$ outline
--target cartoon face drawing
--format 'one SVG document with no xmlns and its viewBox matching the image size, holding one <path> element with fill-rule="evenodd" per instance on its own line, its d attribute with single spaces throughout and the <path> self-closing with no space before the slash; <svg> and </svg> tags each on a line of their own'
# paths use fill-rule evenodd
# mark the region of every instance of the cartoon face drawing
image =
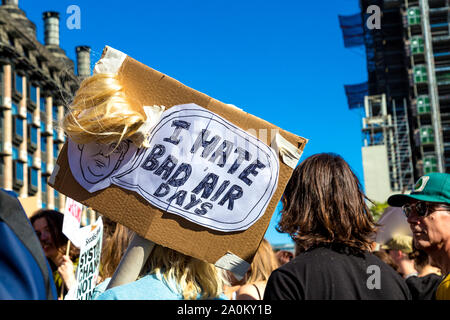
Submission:
<svg viewBox="0 0 450 320">
<path fill-rule="evenodd" d="M 80 151 L 80 166 L 83 177 L 88 183 L 95 184 L 109 177 L 117 169 L 118 169 L 129 148 L 129 141 L 123 141 L 118 145 L 114 143 L 109 145 L 96 143 L 92 143 L 84 145 L 80 144 L 77 146 Z"/>
</svg>

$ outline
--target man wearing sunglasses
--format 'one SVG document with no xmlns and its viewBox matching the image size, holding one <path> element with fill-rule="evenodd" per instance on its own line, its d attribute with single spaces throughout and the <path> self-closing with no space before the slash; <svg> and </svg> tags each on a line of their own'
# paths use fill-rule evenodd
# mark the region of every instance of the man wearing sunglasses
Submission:
<svg viewBox="0 0 450 320">
<path fill-rule="evenodd" d="M 409 194 L 399 194 L 389 197 L 388 204 L 394 207 L 402 207 L 414 237 L 414 244 L 417 248 L 425 251 L 446 276 L 439 286 L 436 292 L 436 298 L 450 300 L 450 174 L 444 173 L 430 173 L 420 178 L 414 187 L 414 190 Z"/>
</svg>

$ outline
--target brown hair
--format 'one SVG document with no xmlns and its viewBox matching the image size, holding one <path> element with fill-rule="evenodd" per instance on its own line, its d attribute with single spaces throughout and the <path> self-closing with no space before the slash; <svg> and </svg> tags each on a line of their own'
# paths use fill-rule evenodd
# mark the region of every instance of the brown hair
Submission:
<svg viewBox="0 0 450 320">
<path fill-rule="evenodd" d="M 358 252 L 370 250 L 371 244 L 370 238 L 376 230 L 376 226 L 366 202 L 366 197 L 362 191 L 360 182 L 347 163 L 341 156 L 330 153 L 320 153 L 306 159 L 295 169 L 282 197 L 282 216 L 277 227 L 278 231 L 288 233 L 296 243 L 299 253 L 314 247 L 323 245 L 338 248 L 347 248 Z"/>
<path fill-rule="evenodd" d="M 48 227 L 52 237 L 52 239 L 58 251 L 63 255 L 67 254 L 66 253 L 67 244 L 69 239 L 65 236 L 62 230 L 64 219 L 64 215 L 60 212 L 55 210 L 43 209 L 39 209 L 30 219 L 32 226 L 37 219 L 44 218 L 47 222 Z M 79 249 L 72 245 L 71 244 L 69 252 L 70 259 L 73 261 L 79 256 Z"/>
<path fill-rule="evenodd" d="M 398 266 L 394 261 L 390 255 L 384 250 L 373 251 L 372 253 L 385 263 L 392 267 L 395 271 L 399 272 L 398 267 Z"/>
<path fill-rule="evenodd" d="M 129 229 L 124 226 L 109 219 L 103 216 L 104 229 L 103 236 L 103 244 L 100 267 L 100 276 L 104 279 L 112 277 L 121 260 L 121 259 L 127 248 L 129 244 L 132 234 Z"/>
<path fill-rule="evenodd" d="M 271 273 L 280 266 L 277 258 L 269 242 L 265 239 L 263 239 L 255 255 L 250 268 L 247 273 L 248 277 L 246 281 L 247 283 L 251 283 L 259 281 L 267 281 Z"/>
</svg>

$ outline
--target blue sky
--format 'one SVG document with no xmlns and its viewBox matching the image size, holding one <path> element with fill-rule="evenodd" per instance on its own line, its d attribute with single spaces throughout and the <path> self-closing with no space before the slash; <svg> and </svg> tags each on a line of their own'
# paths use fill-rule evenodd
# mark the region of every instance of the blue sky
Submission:
<svg viewBox="0 0 450 320">
<path fill-rule="evenodd" d="M 345 158 L 363 183 L 361 152 L 361 120 L 358 112 L 348 110 L 343 84 L 359 83 L 367 80 L 366 64 L 363 49 L 344 49 L 342 35 L 338 21 L 338 14 L 347 15 L 359 12 L 358 0 L 331 0 L 317 1 L 295 0 L 157 0 L 140 1 L 74 0 L 19 0 L 19 6 L 36 25 L 38 38 L 42 43 L 44 39 L 42 11 L 58 11 L 60 15 L 60 44 L 70 58 L 75 59 L 75 45 L 89 45 L 92 49 L 92 66 L 99 59 L 104 46 L 108 45 L 124 52 L 143 63 L 178 80 L 188 86 L 226 103 L 231 103 L 290 132 L 309 139 L 301 159 L 320 152 L 336 152 Z M 267 239 L 274 244 L 290 242 L 290 237 L 275 231 L 274 227 L 279 218 L 277 209 L 266 234 Z M 66 12 L 70 5 L 78 5 L 81 15 L 81 29 L 71 29 L 65 24 L 72 14 Z"/>
</svg>

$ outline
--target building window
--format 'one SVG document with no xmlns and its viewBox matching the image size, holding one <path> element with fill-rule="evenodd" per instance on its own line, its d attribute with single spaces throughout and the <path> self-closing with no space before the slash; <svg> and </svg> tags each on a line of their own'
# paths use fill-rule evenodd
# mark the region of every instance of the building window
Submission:
<svg viewBox="0 0 450 320">
<path fill-rule="evenodd" d="M 47 177 L 45 176 L 41 176 L 41 191 L 44 193 L 48 192 L 47 191 Z"/>
<path fill-rule="evenodd" d="M 58 145 L 59 144 L 55 143 L 53 145 L 53 155 L 56 159 L 58 156 L 59 150 Z"/>
<path fill-rule="evenodd" d="M 41 136 L 41 151 L 43 152 L 47 152 L 47 137 L 45 136 Z"/>
<path fill-rule="evenodd" d="M 13 160 L 17 160 L 19 157 L 19 151 L 17 147 L 13 146 L 12 149 L 12 158 Z"/>
<path fill-rule="evenodd" d="M 38 189 L 38 173 L 37 169 L 33 168 L 34 167 L 30 167 L 28 168 L 29 180 L 29 193 L 32 195 L 36 193 Z"/>
<path fill-rule="evenodd" d="M 54 196 L 55 202 L 54 200 L 55 206 L 55 210 L 58 211 L 59 211 L 59 192 L 56 190 L 54 190 Z"/>
<path fill-rule="evenodd" d="M 18 117 L 15 118 L 16 126 L 15 134 L 23 138 L 23 119 L 22 119 Z"/>
<path fill-rule="evenodd" d="M 12 115 L 17 115 L 18 113 L 19 107 L 18 109 L 17 103 L 13 101 L 11 105 L 11 109 Z"/>
<path fill-rule="evenodd" d="M 38 134 L 37 129 L 36 127 L 31 124 L 28 124 L 27 137 L 27 148 L 29 152 L 33 152 L 36 151 L 37 147 Z"/>
<path fill-rule="evenodd" d="M 30 92 L 29 96 L 32 103 L 33 102 L 35 105 L 37 102 L 37 89 L 34 85 L 30 85 Z"/>
<path fill-rule="evenodd" d="M 27 115 L 26 120 L 27 118 L 27 123 L 32 124 L 33 122 L 33 115 L 31 111 L 27 111 Z"/>
<path fill-rule="evenodd" d="M 46 208 L 47 206 L 47 177 L 45 176 L 41 176 L 41 194 L 42 208 Z"/>
<path fill-rule="evenodd" d="M 13 171 L 14 183 L 14 187 L 17 188 L 23 186 L 24 173 L 23 172 L 24 168 L 24 164 L 18 160 L 14 160 L 13 163 Z"/>
<path fill-rule="evenodd" d="M 41 120 L 40 123 L 41 131 L 42 133 L 46 131 L 46 127 L 45 122 Z"/>
<path fill-rule="evenodd" d="M 58 108 L 57 106 L 53 106 L 52 109 L 52 116 L 54 121 L 58 121 Z"/>
<path fill-rule="evenodd" d="M 29 154 L 27 156 L 28 171 L 29 177 L 29 190 L 30 194 L 33 194 L 37 192 L 38 188 L 38 173 L 37 169 L 33 167 L 33 156 Z"/>
<path fill-rule="evenodd" d="M 27 155 L 28 175 L 28 184 L 29 194 L 32 195 L 36 193 L 38 189 L 38 171 L 37 169 L 33 167 L 33 155 L 29 154 Z"/>
<path fill-rule="evenodd" d="M 40 99 L 40 111 L 44 113 L 46 112 L 46 101 L 45 97 L 41 96 Z"/>
<path fill-rule="evenodd" d="M 36 145 L 37 147 L 38 137 L 38 129 L 34 126 L 30 125 L 29 128 L 29 139 L 31 143 Z"/>
<path fill-rule="evenodd" d="M 24 174 L 23 176 L 23 171 L 24 167 L 23 162 L 17 161 L 16 162 L 16 171 L 15 178 L 18 180 L 23 182 Z"/>
<path fill-rule="evenodd" d="M 28 167 L 32 167 L 33 165 L 33 155 L 29 154 L 27 156 L 27 163 Z"/>
<path fill-rule="evenodd" d="M 16 115 L 14 116 L 13 117 L 13 141 L 17 143 L 21 143 L 23 140 L 24 134 L 23 119 Z"/>
<path fill-rule="evenodd" d="M 15 89 L 17 93 L 23 94 L 23 76 L 17 73 L 15 75 Z"/>
<path fill-rule="evenodd" d="M 47 166 L 45 161 L 41 161 L 41 173 L 44 174 L 47 172 Z"/>
<path fill-rule="evenodd" d="M 27 134 L 27 143 L 28 151 L 33 152 L 37 149 L 37 129 L 33 124 L 33 114 L 31 111 L 27 110 L 27 129 L 28 127 Z"/>
</svg>

